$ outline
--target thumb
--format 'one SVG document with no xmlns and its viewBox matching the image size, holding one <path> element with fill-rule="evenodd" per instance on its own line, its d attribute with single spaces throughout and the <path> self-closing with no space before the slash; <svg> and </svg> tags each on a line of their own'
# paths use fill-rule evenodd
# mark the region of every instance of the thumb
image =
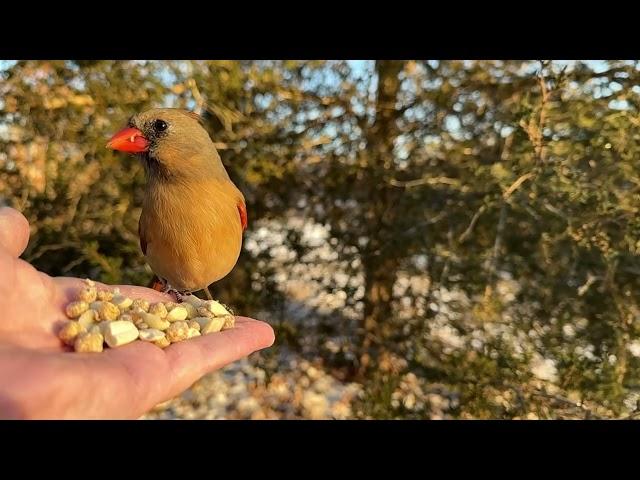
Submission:
<svg viewBox="0 0 640 480">
<path fill-rule="evenodd" d="M 0 207 L 0 248 L 6 251 L 10 255 L 14 257 L 18 257 L 22 254 L 28 243 L 29 237 L 29 225 L 27 220 L 21 213 L 14 209 L 9 207 Z"/>
</svg>

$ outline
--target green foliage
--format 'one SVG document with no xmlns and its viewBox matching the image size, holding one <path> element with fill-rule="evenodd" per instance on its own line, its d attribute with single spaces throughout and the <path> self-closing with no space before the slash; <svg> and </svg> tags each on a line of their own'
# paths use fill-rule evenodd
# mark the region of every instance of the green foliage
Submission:
<svg viewBox="0 0 640 480">
<path fill-rule="evenodd" d="M 257 235 L 252 248 L 246 247 L 234 272 L 216 285 L 214 294 L 244 313 L 262 315 L 273 321 L 286 343 L 365 383 L 366 394 L 359 408 L 360 415 L 376 418 L 423 418 L 441 414 L 467 418 L 551 418 L 618 417 L 633 414 L 638 394 L 639 361 L 632 346 L 639 333 L 640 178 L 634 161 L 640 153 L 639 70 L 636 62 L 574 62 L 567 67 L 555 62 L 489 61 L 390 61 L 368 62 L 320 61 L 256 61 L 90 62 L 18 61 L 0 70 L 0 196 L 24 212 L 32 223 L 32 238 L 24 258 L 53 275 L 89 276 L 108 282 L 146 283 L 151 275 L 136 244 L 143 174 L 140 164 L 103 149 L 107 138 L 134 112 L 157 104 L 199 109 L 231 175 L 247 196 L 251 234 L 278 224 L 286 231 L 281 240 L 268 243 L 273 233 Z M 342 293 L 343 304 L 329 314 L 307 309 L 302 320 L 291 317 L 291 281 L 316 282 L 327 295 Z M 289 226 L 295 220 L 326 227 L 331 254 L 322 258 L 322 245 L 307 242 L 301 230 Z M 339 352 L 322 347 L 326 338 L 346 342 Z M 430 399 L 434 388 L 448 401 L 446 409 Z M 284 261 L 277 254 L 279 245 L 291 252 Z M 346 283 L 331 273 L 337 267 L 350 281 Z M 418 400 L 399 401 L 399 391 Z"/>
</svg>

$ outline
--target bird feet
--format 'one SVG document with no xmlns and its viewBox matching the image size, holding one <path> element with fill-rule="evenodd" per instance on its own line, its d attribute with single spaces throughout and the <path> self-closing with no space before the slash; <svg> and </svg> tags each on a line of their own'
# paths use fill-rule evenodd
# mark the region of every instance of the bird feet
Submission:
<svg viewBox="0 0 640 480">
<path fill-rule="evenodd" d="M 190 295 L 192 292 L 181 292 L 175 289 L 165 280 L 161 279 L 163 283 L 163 287 L 161 291 L 163 293 L 167 293 L 174 296 L 176 300 L 176 303 L 182 303 L 185 296 Z"/>
</svg>

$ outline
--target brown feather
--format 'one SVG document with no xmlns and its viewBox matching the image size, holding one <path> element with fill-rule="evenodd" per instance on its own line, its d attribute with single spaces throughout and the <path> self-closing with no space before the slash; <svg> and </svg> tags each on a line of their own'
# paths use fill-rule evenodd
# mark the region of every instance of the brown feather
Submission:
<svg viewBox="0 0 640 480">
<path fill-rule="evenodd" d="M 138 225 L 138 231 L 140 248 L 141 248 L 143 255 L 146 255 L 147 249 L 147 243 L 144 231 L 142 227 L 142 223 L 140 218 Z"/>
</svg>

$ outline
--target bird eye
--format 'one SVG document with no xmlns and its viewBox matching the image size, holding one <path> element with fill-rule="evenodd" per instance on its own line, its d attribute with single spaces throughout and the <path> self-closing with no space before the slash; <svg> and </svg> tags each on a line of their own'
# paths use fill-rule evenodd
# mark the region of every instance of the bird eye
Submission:
<svg viewBox="0 0 640 480">
<path fill-rule="evenodd" d="M 166 122 L 162 120 L 156 120 L 154 123 L 154 130 L 158 131 L 156 132 L 161 132 L 166 130 L 168 126 Z"/>
</svg>

